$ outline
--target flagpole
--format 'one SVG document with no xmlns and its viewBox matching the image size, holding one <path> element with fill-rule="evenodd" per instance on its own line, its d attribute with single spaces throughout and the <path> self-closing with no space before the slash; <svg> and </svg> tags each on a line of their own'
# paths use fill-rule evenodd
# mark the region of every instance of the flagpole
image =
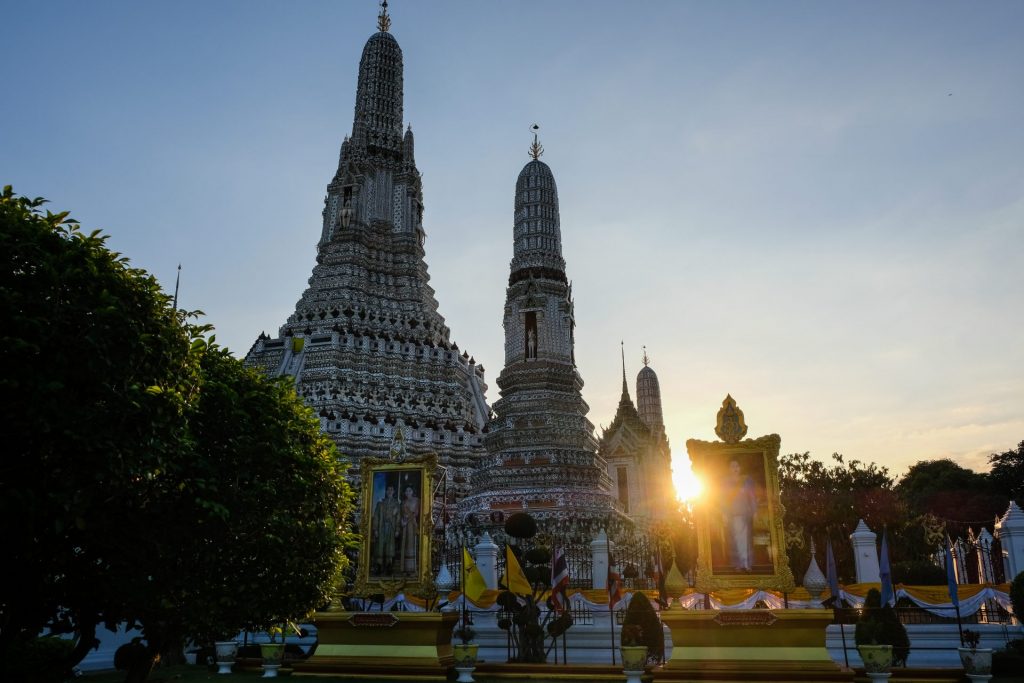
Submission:
<svg viewBox="0 0 1024 683">
<path fill-rule="evenodd" d="M 840 611 L 842 607 L 836 562 L 830 537 L 826 536 L 827 543 L 826 550 L 826 563 L 827 577 L 832 598 L 832 605 L 834 616 L 839 622 L 843 647 L 844 661 L 846 669 L 850 669 L 845 635 L 844 614 Z"/>
<path fill-rule="evenodd" d="M 466 574 L 465 559 L 468 552 L 463 542 L 461 546 L 462 552 L 460 566 L 462 597 L 462 627 L 466 629 L 467 600 L 468 600 L 466 593 Z"/>
<path fill-rule="evenodd" d="M 608 590 L 610 631 L 612 664 L 616 665 L 615 650 L 614 625 L 613 589 L 612 576 L 612 563 L 613 559 L 610 551 L 607 555 L 608 559 L 607 578 L 606 582 L 608 583 L 607 590 Z"/>
<path fill-rule="evenodd" d="M 568 599 L 567 590 L 568 592 L 568 584 L 562 589 L 562 599 L 564 600 L 563 613 L 566 611 L 570 611 L 570 620 L 571 618 L 571 611 Z M 568 627 L 562 634 L 563 664 L 567 664 L 567 647 L 566 636 Z M 565 555 L 565 548 L 567 547 L 564 538 L 562 544 L 562 552 L 566 567 L 567 576 L 568 574 L 568 559 Z"/>
<path fill-rule="evenodd" d="M 611 594 L 609 594 L 609 608 L 610 626 L 611 648 L 612 664 L 616 665 L 615 650 L 614 625 L 614 612 L 611 600 Z"/>
<path fill-rule="evenodd" d="M 952 550 L 953 546 L 951 540 L 947 534 L 947 544 L 944 550 L 947 579 L 947 585 L 951 603 L 955 606 L 958 629 L 961 645 L 963 645 L 963 634 L 961 616 L 959 608 L 958 585 L 953 565 Z"/>
</svg>

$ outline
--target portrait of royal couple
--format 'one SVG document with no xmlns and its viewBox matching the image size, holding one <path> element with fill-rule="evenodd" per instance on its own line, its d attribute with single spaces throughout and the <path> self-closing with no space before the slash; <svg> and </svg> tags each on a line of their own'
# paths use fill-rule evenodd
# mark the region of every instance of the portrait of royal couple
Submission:
<svg viewBox="0 0 1024 683">
<path fill-rule="evenodd" d="M 371 538 L 372 569 L 371 574 L 378 576 L 415 575 L 418 571 L 419 549 L 420 501 L 421 472 L 417 470 L 374 473 L 373 489 L 373 505 L 370 530 Z"/>
</svg>

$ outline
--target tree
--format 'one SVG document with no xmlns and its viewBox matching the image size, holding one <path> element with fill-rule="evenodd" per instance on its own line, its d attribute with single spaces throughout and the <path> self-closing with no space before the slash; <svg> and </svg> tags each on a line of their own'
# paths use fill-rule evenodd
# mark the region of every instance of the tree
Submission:
<svg viewBox="0 0 1024 683">
<path fill-rule="evenodd" d="M 245 368 L 225 350 L 200 338 L 210 328 L 187 324 L 152 277 L 108 250 L 98 233 L 84 235 L 65 215 L 40 214 L 41 201 L 15 197 L 9 187 L 0 198 L 0 311 L 10 323 L 2 339 L 12 354 L 10 373 L 0 379 L 7 395 L 20 398 L 1 418 L 16 447 L 0 470 L 0 509 L 9 523 L 5 535 L 15 576 L 0 589 L 0 647 L 32 637 L 41 626 L 79 632 L 78 658 L 92 645 L 96 624 L 126 622 L 141 628 L 148 642 L 147 652 L 127 674 L 130 681 L 145 680 L 157 652 L 180 646 L 186 637 L 203 638 L 298 617 L 323 604 L 344 563 L 343 548 L 352 538 L 344 523 L 352 500 L 332 445 L 320 432 L 317 422 L 286 381 L 270 381 Z"/>
<path fill-rule="evenodd" d="M 992 486 L 997 492 L 1015 500 L 1020 505 L 1024 505 L 1024 439 L 1015 448 L 1001 453 L 990 455 L 989 462 L 991 469 L 988 476 Z"/>
<path fill-rule="evenodd" d="M 328 602 L 330 591 L 337 585 L 345 560 L 342 550 L 352 536 L 344 526 L 352 499 L 332 442 L 320 432 L 319 425 L 287 379 L 269 381 L 220 348 L 210 344 L 201 357 L 201 383 L 187 416 L 191 446 L 158 478 L 142 512 L 133 520 L 131 534 L 149 559 L 146 576 L 130 569 L 136 558 L 125 556 L 126 565 L 119 568 L 125 612 L 139 620 L 148 641 L 150 661 L 166 646 L 178 649 L 186 637 L 205 642 L 233 635 L 244 627 L 259 629 L 302 617 Z M 144 680 L 149 664 L 143 660 L 128 680 Z M 150 533 L 159 525 L 163 533 Z"/>
<path fill-rule="evenodd" d="M 179 451 L 185 438 L 184 405 L 197 373 L 197 360 L 190 344 L 198 329 L 183 325 L 153 278 L 108 249 L 99 233 L 84 234 L 66 213 L 41 213 L 42 200 L 16 196 L 8 185 L 0 196 L 0 340 L 5 350 L 5 369 L 0 382 L 7 403 L 0 419 L 9 450 L 0 464 L 0 514 L 3 518 L 7 577 L 0 589 L 0 652 L 34 636 L 41 627 L 78 628 L 81 636 L 73 657 L 81 658 L 93 644 L 100 585 L 109 568 L 109 556 L 117 550 L 119 521 L 127 514 L 134 486 Z"/>
<path fill-rule="evenodd" d="M 897 491 L 906 502 L 912 514 L 917 515 L 931 514 L 944 521 L 948 531 L 966 535 L 966 527 L 984 524 L 991 525 L 995 516 L 1005 511 L 1008 501 L 1007 497 L 995 490 L 988 476 L 963 467 L 948 458 L 929 461 L 920 461 L 911 467 L 897 485 Z"/>
<path fill-rule="evenodd" d="M 792 531 L 788 553 L 794 577 L 803 577 L 809 563 L 810 551 L 805 537 L 813 538 L 818 546 L 819 558 L 824 558 L 824 544 L 827 538 L 832 538 L 838 573 L 843 580 L 851 580 L 855 574 L 852 552 L 847 542 L 836 542 L 847 538 L 861 518 L 873 529 L 880 531 L 883 526 L 893 529 L 903 529 L 907 520 L 906 509 L 893 491 L 894 480 L 887 468 L 856 460 L 846 461 L 841 454 L 833 454 L 834 465 L 830 466 L 811 458 L 809 453 L 782 455 L 779 466 L 781 499 L 785 512 L 784 523 Z"/>
</svg>

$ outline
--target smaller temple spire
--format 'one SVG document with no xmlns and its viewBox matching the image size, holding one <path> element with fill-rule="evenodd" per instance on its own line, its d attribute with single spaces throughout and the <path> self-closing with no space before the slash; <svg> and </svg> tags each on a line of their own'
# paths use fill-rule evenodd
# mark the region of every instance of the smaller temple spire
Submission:
<svg viewBox="0 0 1024 683">
<path fill-rule="evenodd" d="M 378 20 L 377 25 L 380 32 L 389 32 L 391 24 L 391 19 L 387 12 L 387 0 L 382 0 L 380 13 L 378 15 Z"/>
<path fill-rule="evenodd" d="M 620 349 L 622 360 L 622 395 L 620 399 L 620 403 L 632 403 L 629 394 L 625 368 L 624 353 L 624 341 L 620 341 Z"/>
<path fill-rule="evenodd" d="M 542 145 L 540 145 L 538 137 L 539 125 L 534 123 L 531 127 L 531 131 L 533 131 L 534 139 L 529 151 L 530 156 L 535 160 L 539 160 L 539 157 L 544 153 L 544 149 Z"/>
</svg>

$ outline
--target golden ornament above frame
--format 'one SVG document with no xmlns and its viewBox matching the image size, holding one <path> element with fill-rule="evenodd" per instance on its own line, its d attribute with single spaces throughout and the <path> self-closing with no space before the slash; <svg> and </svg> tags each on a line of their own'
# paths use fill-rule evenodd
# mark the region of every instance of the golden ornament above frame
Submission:
<svg viewBox="0 0 1024 683">
<path fill-rule="evenodd" d="M 354 594 L 363 597 L 376 593 L 392 596 L 401 591 L 417 596 L 434 582 L 431 571 L 433 482 L 438 463 L 437 454 L 428 455 L 396 461 L 392 459 L 363 458 L 360 463 L 361 481 L 361 508 L 360 529 L 362 538 Z"/>
<path fill-rule="evenodd" d="M 778 460 L 781 440 L 778 434 L 729 443 L 688 440 L 686 445 L 694 474 L 704 483 L 704 491 L 695 506 L 698 549 L 695 589 L 704 593 L 721 589 L 744 588 L 791 591 L 796 587 L 786 552 L 783 522 L 784 511 L 780 498 Z"/>
</svg>

